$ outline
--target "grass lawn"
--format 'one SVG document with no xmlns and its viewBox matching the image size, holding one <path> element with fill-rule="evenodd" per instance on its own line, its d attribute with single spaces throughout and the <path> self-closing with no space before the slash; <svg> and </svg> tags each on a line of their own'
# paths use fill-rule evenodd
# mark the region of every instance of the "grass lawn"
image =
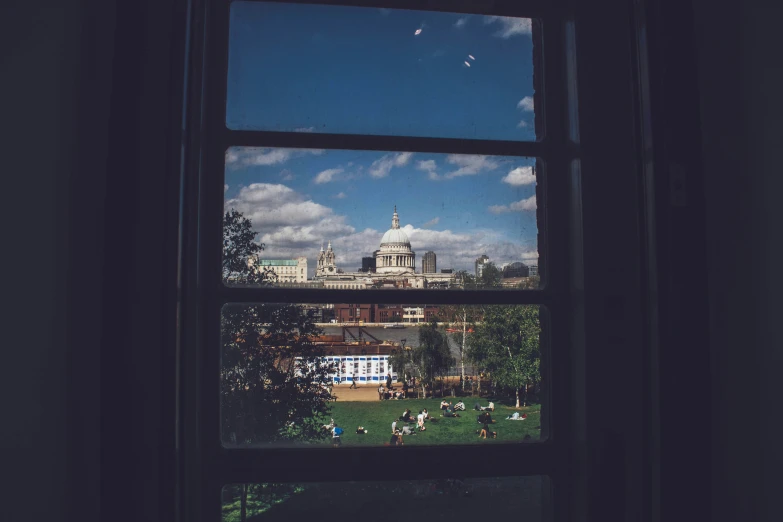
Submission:
<svg viewBox="0 0 783 522">
<path fill-rule="evenodd" d="M 482 427 L 475 419 L 479 413 L 471 409 L 477 399 L 468 397 L 464 399 L 467 410 L 460 412 L 461 418 L 450 418 L 440 417 L 440 399 L 413 399 L 370 402 L 358 402 L 338 401 L 333 403 L 331 415 L 337 425 L 343 428 L 342 442 L 343 446 L 359 445 L 367 446 L 382 445 L 391 439 L 391 424 L 401 416 L 406 408 L 410 408 L 413 414 L 417 414 L 421 409 L 426 408 L 433 417 L 437 418 L 437 422 L 426 421 L 426 430 L 404 438 L 404 445 L 433 445 L 448 444 L 520 442 L 528 433 L 533 441 L 540 440 L 540 405 L 533 405 L 518 410 L 510 406 L 501 404 L 500 400 L 494 400 L 496 408 L 491 417 L 497 422 L 490 427 L 498 433 L 497 439 L 480 439 L 475 431 Z M 529 415 L 526 420 L 505 420 L 506 416 L 516 411 Z M 369 433 L 360 436 L 355 433 L 357 426 L 363 426 Z M 487 398 L 477 401 L 486 406 Z M 398 421 L 398 429 L 404 425 L 403 421 Z M 458 400 L 448 399 L 454 402 Z"/>
</svg>

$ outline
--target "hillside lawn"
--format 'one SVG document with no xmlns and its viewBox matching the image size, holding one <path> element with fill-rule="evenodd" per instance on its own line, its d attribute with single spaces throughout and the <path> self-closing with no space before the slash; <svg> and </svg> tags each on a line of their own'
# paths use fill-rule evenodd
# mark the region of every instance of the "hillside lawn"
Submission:
<svg viewBox="0 0 783 522">
<path fill-rule="evenodd" d="M 405 425 L 399 418 L 406 408 L 410 408 L 414 417 L 422 409 L 426 408 L 431 416 L 436 418 L 437 422 L 426 421 L 426 431 L 404 437 L 404 445 L 425 445 L 520 442 L 529 434 L 531 441 L 538 441 L 540 437 L 540 405 L 536 404 L 518 409 L 502 403 L 500 398 L 493 400 L 495 404 L 495 411 L 491 413 L 494 423 L 490 428 L 498 433 L 497 439 L 480 439 L 476 432 L 481 426 L 476 419 L 479 413 L 472 409 L 475 402 L 479 402 L 483 406 L 488 405 L 488 399 L 484 398 L 479 399 L 468 397 L 463 399 L 467 411 L 460 412 L 461 418 L 450 418 L 440 417 L 440 398 L 432 399 L 412 399 L 363 402 L 337 401 L 331 405 L 331 415 L 337 425 L 345 430 L 341 438 L 343 446 L 370 446 L 387 444 L 391 437 L 391 423 L 398 419 L 398 429 Z M 528 414 L 527 420 L 505 420 L 506 417 L 516 411 Z M 358 426 L 363 426 L 369 433 L 360 436 L 355 433 Z M 455 403 L 460 399 L 446 398 Z M 326 443 L 331 443 L 329 438 Z"/>
</svg>

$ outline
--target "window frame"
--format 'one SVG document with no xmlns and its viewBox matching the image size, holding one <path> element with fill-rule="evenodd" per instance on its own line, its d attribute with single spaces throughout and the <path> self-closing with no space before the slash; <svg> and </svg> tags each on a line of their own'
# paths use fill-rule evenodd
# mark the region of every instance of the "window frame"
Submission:
<svg viewBox="0 0 783 522">
<path fill-rule="evenodd" d="M 336 454 L 332 448 L 300 450 L 278 449 L 223 449 L 220 438 L 218 385 L 219 351 L 213 341 L 219 338 L 219 312 L 224 302 L 392 302 L 404 295 L 406 305 L 462 303 L 466 298 L 481 304 L 537 304 L 547 307 L 542 326 L 548 328 L 548 348 L 543 355 L 550 376 L 545 386 L 549 402 L 546 414 L 551 428 L 548 440 L 537 444 L 405 448 L 408 455 L 422 466 L 415 478 L 433 478 L 464 475 L 466 470 L 442 465 L 444 453 L 458 451 L 496 463 L 522 462 L 499 470 L 477 465 L 468 472 L 472 476 L 548 475 L 559 501 L 552 504 L 555 520 L 568 518 L 575 466 L 573 440 L 582 436 L 575 429 L 573 409 L 569 404 L 575 389 L 575 368 L 581 348 L 575 341 L 584 319 L 581 301 L 581 227 L 579 179 L 572 171 L 572 161 L 581 158 L 580 145 L 571 139 L 567 111 L 572 109 L 575 79 L 567 74 L 566 24 L 573 14 L 565 1 L 543 0 L 526 3 L 497 0 L 493 2 L 316 0 L 280 0 L 292 3 L 310 3 L 530 17 L 540 20 L 547 63 L 541 65 L 543 89 L 535 95 L 547 94 L 546 106 L 535 118 L 542 118 L 546 136 L 538 142 L 515 142 L 387 136 L 282 133 L 258 131 L 233 131 L 225 128 L 225 103 L 209 103 L 209 99 L 226 101 L 229 0 L 195 0 L 192 20 L 193 52 L 188 90 L 189 138 L 186 142 L 182 255 L 198 260 L 193 268 L 182 267 L 182 347 L 181 397 L 183 469 L 183 492 L 194 501 L 185 503 L 186 520 L 212 520 L 220 514 L 220 488 L 230 482 L 349 480 L 371 479 L 374 475 L 361 469 L 335 473 L 329 463 L 355 458 L 388 468 L 398 457 L 381 448 L 343 448 Z M 543 289 L 451 292 L 419 290 L 397 294 L 382 290 L 316 290 L 277 288 L 227 288 L 219 281 L 220 251 L 205 252 L 222 231 L 214 216 L 223 214 L 224 153 L 228 146 L 300 147 L 529 156 L 542 159 L 547 167 L 542 195 L 544 241 L 539 241 L 540 269 L 546 279 Z M 388 478 L 409 479 L 411 475 L 391 468 Z M 300 468 L 285 467 L 294 460 L 318 461 Z"/>
</svg>

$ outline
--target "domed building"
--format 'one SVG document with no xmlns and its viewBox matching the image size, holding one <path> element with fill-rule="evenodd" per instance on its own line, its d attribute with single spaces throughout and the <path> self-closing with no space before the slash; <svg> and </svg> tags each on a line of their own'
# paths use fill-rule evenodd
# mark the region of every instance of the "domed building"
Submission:
<svg viewBox="0 0 783 522">
<path fill-rule="evenodd" d="M 379 250 L 375 251 L 374 255 L 376 263 L 376 273 L 381 274 L 388 274 L 392 275 L 411 274 L 415 273 L 415 252 L 411 250 L 411 245 L 406 233 L 399 225 L 399 217 L 395 205 L 393 215 L 391 228 L 383 235 Z"/>
</svg>

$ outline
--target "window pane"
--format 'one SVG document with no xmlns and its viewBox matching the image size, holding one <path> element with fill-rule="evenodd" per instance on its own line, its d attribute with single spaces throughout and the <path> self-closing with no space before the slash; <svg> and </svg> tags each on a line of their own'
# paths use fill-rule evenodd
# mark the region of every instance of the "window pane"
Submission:
<svg viewBox="0 0 783 522">
<path fill-rule="evenodd" d="M 536 288 L 538 284 L 538 178 L 543 169 L 540 160 L 522 157 L 365 151 L 233 147 L 226 152 L 224 244 L 224 280 L 228 283 L 255 283 L 316 288 L 357 289 L 390 288 Z"/>
<path fill-rule="evenodd" d="M 221 396 L 223 443 L 228 446 L 247 445 L 357 446 L 473 444 L 535 442 L 541 439 L 541 350 L 540 306 L 526 305 L 474 305 L 424 306 L 353 304 L 330 305 L 228 304 L 222 309 Z"/>
<path fill-rule="evenodd" d="M 229 484 L 222 489 L 223 522 L 239 522 L 243 505 L 248 520 L 269 521 L 314 520 L 318 519 L 335 520 L 387 520 L 392 513 L 401 519 L 409 517 L 422 520 L 484 520 L 490 512 L 493 520 L 516 520 L 522 522 L 537 522 L 544 519 L 545 488 L 549 487 L 548 478 L 543 476 L 480 478 L 436 480 L 362 482 Z"/>
<path fill-rule="evenodd" d="M 232 2 L 231 13 L 226 125 L 231 129 L 513 140 L 535 140 L 532 23 L 530 19 L 355 7 L 252 2 Z"/>
</svg>

